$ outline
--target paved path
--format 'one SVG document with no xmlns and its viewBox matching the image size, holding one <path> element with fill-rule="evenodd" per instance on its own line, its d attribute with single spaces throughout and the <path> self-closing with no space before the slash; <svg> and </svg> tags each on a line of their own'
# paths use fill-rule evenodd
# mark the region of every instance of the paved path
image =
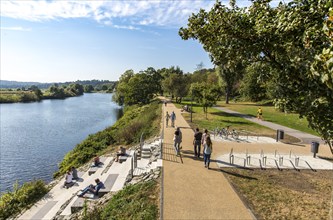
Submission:
<svg viewBox="0 0 333 220">
<path fill-rule="evenodd" d="M 301 140 L 301 143 L 308 144 L 309 144 L 313 141 L 319 142 L 320 143 L 324 143 L 324 142 L 320 137 L 309 134 L 293 129 L 286 127 L 281 125 L 275 124 L 271 122 L 259 120 L 255 117 L 254 117 L 244 114 L 234 111 L 228 109 L 223 107 L 213 107 L 215 108 L 222 111 L 241 117 L 254 123 L 256 123 L 272 129 L 277 130 L 279 129 L 284 130 L 285 134 L 295 137 Z"/>
<path fill-rule="evenodd" d="M 176 126 L 180 127 L 183 135 L 182 152 L 182 159 L 176 156 L 172 145 L 175 128 L 164 125 L 163 165 L 164 169 L 164 176 L 163 183 L 164 187 L 163 210 L 163 219 L 253 219 L 253 216 L 245 206 L 215 163 L 211 162 L 211 170 L 204 167 L 203 159 L 197 159 L 193 157 L 193 147 L 192 143 L 194 133 L 182 116 L 180 110 L 176 109 L 174 105 L 169 103 L 163 110 L 163 117 L 166 111 L 176 113 Z"/>
</svg>

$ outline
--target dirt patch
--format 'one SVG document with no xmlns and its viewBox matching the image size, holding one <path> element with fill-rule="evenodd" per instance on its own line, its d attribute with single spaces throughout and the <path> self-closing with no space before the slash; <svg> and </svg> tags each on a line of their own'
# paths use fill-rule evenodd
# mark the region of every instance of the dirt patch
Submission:
<svg viewBox="0 0 333 220">
<path fill-rule="evenodd" d="M 285 170 L 281 171 L 275 170 L 260 170 L 256 169 L 252 170 L 232 168 L 225 168 L 221 170 L 229 180 L 243 200 L 253 212 L 258 219 L 328 219 L 331 205 L 333 180 L 333 175 L 332 171 L 321 170 L 316 172 L 308 170 L 301 170 L 300 172 L 293 170 Z"/>
</svg>

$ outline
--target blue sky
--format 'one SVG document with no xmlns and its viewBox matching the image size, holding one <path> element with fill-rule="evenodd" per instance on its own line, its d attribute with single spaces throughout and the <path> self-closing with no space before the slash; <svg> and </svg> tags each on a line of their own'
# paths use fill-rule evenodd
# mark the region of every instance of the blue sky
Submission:
<svg viewBox="0 0 333 220">
<path fill-rule="evenodd" d="M 208 10 L 213 6 L 216 0 L 208 1 L 181 0 L 177 1 L 166 0 L 134 1 L 101 1 L 69 1 L 61 0 L 55 1 L 1 0 L 1 80 L 49 82 L 58 82 L 95 79 L 112 80 L 118 80 L 119 76 L 127 70 L 132 69 L 136 72 L 144 70 L 148 67 L 160 68 L 174 66 L 179 66 L 184 72 L 193 72 L 198 64 L 202 61 L 206 68 L 212 67 L 209 57 L 198 42 L 193 40 L 183 41 L 178 34 L 179 27 L 186 26 L 188 17 L 193 13 L 197 13 L 202 8 Z M 237 1 L 238 6 L 248 5 L 250 1 Z M 223 3 L 228 4 L 228 0 Z"/>
</svg>

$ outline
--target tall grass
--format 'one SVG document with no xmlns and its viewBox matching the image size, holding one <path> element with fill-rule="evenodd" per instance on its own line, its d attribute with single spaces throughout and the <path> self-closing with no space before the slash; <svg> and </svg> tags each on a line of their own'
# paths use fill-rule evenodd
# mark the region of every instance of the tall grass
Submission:
<svg viewBox="0 0 333 220">
<path fill-rule="evenodd" d="M 14 216 L 18 214 L 23 210 L 30 207 L 33 204 L 44 196 L 49 190 L 48 188 L 42 180 L 37 180 L 30 182 L 24 183 L 20 188 L 17 183 L 16 183 L 12 192 L 8 192 L 1 195 L 0 200 L 0 219 L 6 219 Z"/>
</svg>

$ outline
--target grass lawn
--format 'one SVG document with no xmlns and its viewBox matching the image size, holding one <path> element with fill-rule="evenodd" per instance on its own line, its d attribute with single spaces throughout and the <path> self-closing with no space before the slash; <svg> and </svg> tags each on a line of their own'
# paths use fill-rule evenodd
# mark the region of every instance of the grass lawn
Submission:
<svg viewBox="0 0 333 220">
<path fill-rule="evenodd" d="M 266 127 L 249 121 L 244 119 L 224 112 L 213 108 L 208 108 L 208 113 L 206 119 L 206 115 L 203 111 L 203 108 L 197 104 L 193 104 L 192 124 L 190 121 L 190 113 L 184 113 L 182 114 L 185 119 L 193 129 L 197 127 L 201 129 L 207 129 L 212 131 L 216 128 L 222 128 L 228 126 L 232 129 L 236 129 L 237 131 L 241 131 L 253 133 L 262 136 L 267 136 L 275 138 L 276 134 L 276 131 Z M 299 140 L 290 136 L 285 135 L 285 141 L 290 142 L 298 142 Z M 190 105 L 190 102 L 183 101 L 182 104 L 173 103 L 180 109 L 183 105 Z M 242 135 L 242 132 L 239 133 Z"/>
<path fill-rule="evenodd" d="M 332 185 L 333 178 L 332 171 L 322 170 L 315 172 L 308 170 L 302 170 L 299 172 L 292 170 L 287 170 L 279 171 L 274 169 L 260 170 L 258 169 L 252 170 L 232 168 L 226 168 L 221 170 L 229 180 L 245 203 L 247 204 L 258 219 L 329 219 L 329 213 L 331 205 Z"/>
<path fill-rule="evenodd" d="M 304 118 L 300 119 L 298 114 L 290 113 L 286 113 L 277 111 L 273 106 L 261 106 L 254 103 L 247 102 L 243 102 L 226 104 L 222 101 L 217 103 L 217 105 L 221 107 L 225 107 L 231 110 L 237 111 L 238 112 L 256 117 L 257 111 L 258 108 L 261 107 L 263 111 L 263 116 L 265 121 L 267 121 L 278 124 L 301 131 L 318 136 L 318 133 L 308 127 L 308 121 Z"/>
</svg>

